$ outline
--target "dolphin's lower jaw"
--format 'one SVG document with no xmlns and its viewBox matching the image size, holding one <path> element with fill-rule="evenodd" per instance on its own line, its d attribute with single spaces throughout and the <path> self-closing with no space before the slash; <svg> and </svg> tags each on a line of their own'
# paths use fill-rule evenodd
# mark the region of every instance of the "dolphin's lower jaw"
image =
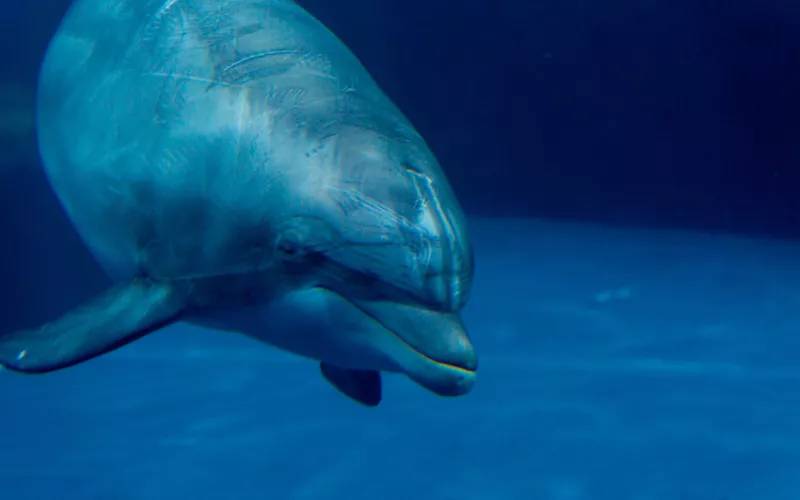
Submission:
<svg viewBox="0 0 800 500">
<path fill-rule="evenodd" d="M 406 375 L 412 380 L 421 386 L 440 396 L 449 397 L 462 396 L 471 391 L 476 381 L 476 371 L 450 365 L 433 360 L 418 352 L 418 357 L 408 360 L 402 368 Z"/>
<path fill-rule="evenodd" d="M 397 340 L 395 349 L 391 356 L 405 374 L 415 382 L 436 394 L 443 396 L 459 396 L 468 393 L 475 384 L 477 365 L 477 356 L 458 314 L 430 310 L 416 306 L 391 302 L 353 301 L 355 306 L 375 321 Z"/>
</svg>

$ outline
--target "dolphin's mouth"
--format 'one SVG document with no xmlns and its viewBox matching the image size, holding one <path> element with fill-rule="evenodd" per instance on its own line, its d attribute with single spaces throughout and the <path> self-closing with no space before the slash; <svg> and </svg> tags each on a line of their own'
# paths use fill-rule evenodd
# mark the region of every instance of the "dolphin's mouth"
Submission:
<svg viewBox="0 0 800 500">
<path fill-rule="evenodd" d="M 477 369 L 477 365 L 473 366 L 462 366 L 435 359 L 427 355 L 416 348 L 403 338 L 400 334 L 383 324 L 378 318 L 371 317 L 393 335 L 407 347 L 421 357 L 427 361 L 435 364 L 447 369 L 464 372 L 465 374 L 472 375 L 476 373 Z"/>
<path fill-rule="evenodd" d="M 463 366 L 433 358 L 418 349 L 411 344 L 401 335 L 395 330 L 389 327 L 378 318 L 368 315 L 372 319 L 403 344 L 407 348 L 426 361 L 434 364 L 446 369 L 460 371 L 466 374 L 475 374 L 478 366 Z"/>
<path fill-rule="evenodd" d="M 457 314 L 435 311 L 415 305 L 391 302 L 350 300 L 355 306 L 402 342 L 406 347 L 428 362 L 450 370 L 462 371 L 466 375 L 474 374 L 477 370 L 477 357 L 462 322 Z"/>
</svg>

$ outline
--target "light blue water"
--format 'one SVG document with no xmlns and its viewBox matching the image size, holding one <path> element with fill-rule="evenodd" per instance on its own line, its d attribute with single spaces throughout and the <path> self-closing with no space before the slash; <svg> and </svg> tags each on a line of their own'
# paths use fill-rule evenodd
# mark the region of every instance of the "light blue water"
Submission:
<svg viewBox="0 0 800 500">
<path fill-rule="evenodd" d="M 382 500 L 797 500 L 800 496 L 800 318 L 800 243 L 771 242 L 691 233 L 615 229 L 519 219 L 472 221 L 478 269 L 472 298 L 465 317 L 482 360 L 475 392 L 458 399 L 439 399 L 397 376 L 387 377 L 383 404 L 375 410 L 361 408 L 338 394 L 319 377 L 316 365 L 234 336 L 176 326 L 98 360 L 56 374 L 26 377 L 0 372 L 0 478 L 3 500 L 287 500 L 291 499 Z"/>
</svg>

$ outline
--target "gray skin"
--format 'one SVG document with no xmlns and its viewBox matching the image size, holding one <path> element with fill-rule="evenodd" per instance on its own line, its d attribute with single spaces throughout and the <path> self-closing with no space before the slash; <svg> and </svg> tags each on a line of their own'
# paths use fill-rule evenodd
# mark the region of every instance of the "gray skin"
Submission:
<svg viewBox="0 0 800 500">
<path fill-rule="evenodd" d="M 473 278 L 473 259 L 464 216 L 434 156 L 414 128 L 375 83 L 354 55 L 322 24 L 290 0 L 79 0 L 72 6 L 50 46 L 41 70 L 36 108 L 40 149 L 51 184 L 79 234 L 116 284 L 107 291 L 46 325 L 0 337 L 0 364 L 16 372 L 47 373 L 94 358 L 177 321 L 239 333 L 321 363 L 322 374 L 345 395 L 372 407 L 381 400 L 381 371 L 402 373 L 440 396 L 467 394 L 474 384 L 478 360 L 460 318 Z"/>
</svg>

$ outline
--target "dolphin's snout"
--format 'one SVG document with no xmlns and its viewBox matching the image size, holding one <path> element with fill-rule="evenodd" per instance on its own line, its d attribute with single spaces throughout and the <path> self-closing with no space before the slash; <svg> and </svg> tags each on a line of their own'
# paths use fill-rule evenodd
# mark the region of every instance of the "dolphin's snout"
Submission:
<svg viewBox="0 0 800 500">
<path fill-rule="evenodd" d="M 395 353 L 393 357 L 410 378 L 435 393 L 445 396 L 457 396 L 469 392 L 474 384 L 478 364 L 477 355 L 461 319 L 457 313 L 436 311 L 416 305 L 385 302 L 366 301 L 354 303 L 358 308 L 378 322 L 402 341 L 402 352 Z"/>
<path fill-rule="evenodd" d="M 444 329 L 437 334 L 448 340 L 444 343 L 445 349 L 435 354 L 436 358 L 430 357 L 433 362 L 432 366 L 424 367 L 419 374 L 408 373 L 412 378 L 430 390 L 442 396 L 458 396 L 468 393 L 474 385 L 478 366 L 477 354 L 469 338 L 462 321 L 454 314 L 448 314 L 443 322 Z"/>
<path fill-rule="evenodd" d="M 453 314 L 447 314 L 442 318 L 440 335 L 445 338 L 440 351 L 430 353 L 433 360 L 439 363 L 450 365 L 454 367 L 473 372 L 477 370 L 478 364 L 477 354 L 470 340 L 463 323 L 457 315 Z"/>
</svg>

